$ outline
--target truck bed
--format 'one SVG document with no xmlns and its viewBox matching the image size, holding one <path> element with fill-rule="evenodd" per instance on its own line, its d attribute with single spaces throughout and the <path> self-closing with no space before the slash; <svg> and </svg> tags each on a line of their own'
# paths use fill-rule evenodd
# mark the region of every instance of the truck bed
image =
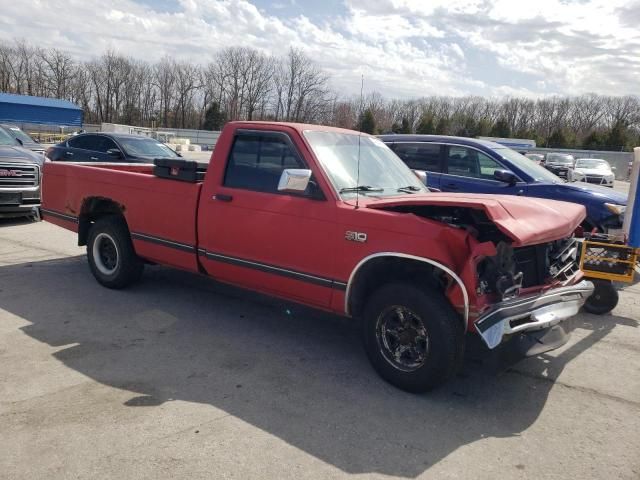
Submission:
<svg viewBox="0 0 640 480">
<path fill-rule="evenodd" d="M 43 194 L 43 215 L 46 220 L 77 232 L 79 218 L 84 214 L 89 203 L 108 198 L 123 206 L 122 211 L 132 235 L 135 249 L 138 255 L 151 262 L 157 262 L 192 271 L 197 271 L 196 222 L 197 208 L 202 182 L 182 182 L 156 177 L 153 173 L 153 165 L 122 164 L 88 165 L 66 164 L 62 162 L 47 162 L 44 169 L 47 180 L 47 187 Z"/>
</svg>

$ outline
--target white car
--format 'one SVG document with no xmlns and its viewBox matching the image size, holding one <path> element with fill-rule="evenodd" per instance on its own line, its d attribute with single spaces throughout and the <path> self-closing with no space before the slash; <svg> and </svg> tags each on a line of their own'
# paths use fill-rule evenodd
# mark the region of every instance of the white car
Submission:
<svg viewBox="0 0 640 480">
<path fill-rule="evenodd" d="M 568 180 L 572 182 L 585 182 L 593 184 L 597 184 L 609 187 L 613 187 L 614 185 L 615 174 L 612 168 L 607 161 L 603 159 L 587 158 L 576 159 L 575 165 L 572 169 L 568 171 Z"/>
</svg>

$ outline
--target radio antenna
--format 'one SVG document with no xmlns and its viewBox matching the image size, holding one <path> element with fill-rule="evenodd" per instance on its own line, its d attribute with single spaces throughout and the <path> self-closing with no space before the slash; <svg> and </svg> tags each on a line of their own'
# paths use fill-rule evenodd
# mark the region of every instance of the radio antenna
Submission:
<svg viewBox="0 0 640 480">
<path fill-rule="evenodd" d="M 364 75 L 362 73 L 361 78 L 360 107 L 359 120 L 360 125 L 359 126 L 357 161 L 357 168 L 356 191 L 356 200 L 355 209 L 359 209 L 359 205 L 360 167 L 361 140 L 363 123 L 364 120 L 363 103 Z"/>
</svg>

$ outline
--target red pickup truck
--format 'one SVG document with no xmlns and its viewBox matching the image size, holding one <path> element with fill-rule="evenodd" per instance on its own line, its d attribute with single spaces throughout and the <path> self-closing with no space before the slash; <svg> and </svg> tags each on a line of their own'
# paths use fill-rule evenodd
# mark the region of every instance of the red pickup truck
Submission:
<svg viewBox="0 0 640 480">
<path fill-rule="evenodd" d="M 78 245 L 86 245 L 90 268 L 97 281 L 109 288 L 125 288 L 139 279 L 146 263 L 166 265 L 206 275 L 214 279 L 357 319 L 362 323 L 364 347 L 376 371 L 389 382 L 408 391 L 424 391 L 449 378 L 460 366 L 467 332 L 478 333 L 491 350 L 511 339 L 537 353 L 554 348 L 567 340 L 559 323 L 575 314 L 593 290 L 593 284 L 584 280 L 575 260 L 579 248 L 572 235 L 585 216 L 584 206 L 567 203 L 509 196 L 433 193 L 378 139 L 358 132 L 321 126 L 264 122 L 231 122 L 224 128 L 207 167 L 180 159 L 157 159 L 155 165 L 127 164 L 76 165 L 63 162 L 46 162 L 43 177 L 43 219 L 78 233 Z"/>
</svg>

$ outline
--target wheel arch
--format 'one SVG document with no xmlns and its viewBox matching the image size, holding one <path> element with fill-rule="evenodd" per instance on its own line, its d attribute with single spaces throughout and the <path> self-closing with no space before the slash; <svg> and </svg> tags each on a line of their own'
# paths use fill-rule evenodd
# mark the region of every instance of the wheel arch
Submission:
<svg viewBox="0 0 640 480">
<path fill-rule="evenodd" d="M 461 278 L 450 268 L 440 262 L 428 258 L 395 252 L 379 252 L 368 256 L 362 259 L 351 272 L 347 285 L 345 295 L 345 314 L 352 316 L 359 314 L 362 310 L 362 304 L 368 293 L 373 289 L 367 281 L 377 271 L 391 262 L 395 265 L 405 265 L 412 273 L 421 275 L 435 269 L 444 273 L 459 285 L 464 299 L 464 310 L 463 321 L 466 332 L 468 325 L 470 303 L 468 292 Z M 373 282 L 374 287 L 385 282 Z"/>
<path fill-rule="evenodd" d="M 90 228 L 93 223 L 104 216 L 113 215 L 121 217 L 126 225 L 126 220 L 124 216 L 125 207 L 112 199 L 104 197 L 86 197 L 83 201 L 78 221 L 78 245 L 83 246 L 87 244 Z"/>
</svg>

